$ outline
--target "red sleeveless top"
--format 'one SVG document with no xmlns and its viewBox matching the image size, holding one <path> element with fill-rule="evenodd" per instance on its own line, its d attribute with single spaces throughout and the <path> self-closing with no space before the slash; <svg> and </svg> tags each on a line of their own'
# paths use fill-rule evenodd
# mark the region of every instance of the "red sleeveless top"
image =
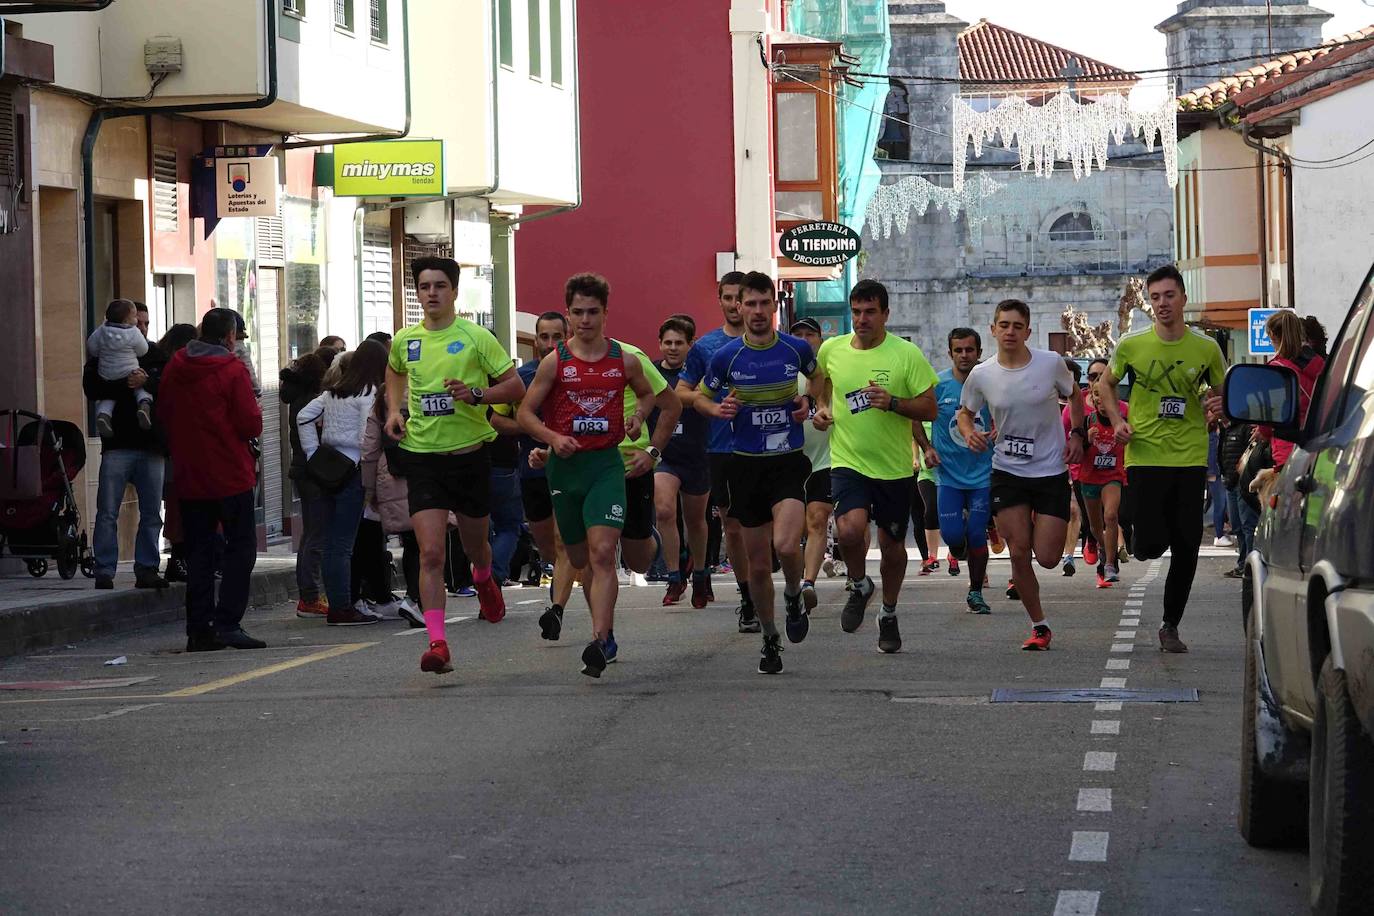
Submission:
<svg viewBox="0 0 1374 916">
<path fill-rule="evenodd" d="M 621 345 L 609 338 L 607 354 L 597 361 L 589 362 L 576 357 L 563 342 L 558 345 L 558 366 L 551 394 L 541 411 L 546 425 L 557 433 L 574 438 L 582 451 L 616 448 L 624 438 L 624 393 L 626 385 L 625 361 Z"/>
</svg>

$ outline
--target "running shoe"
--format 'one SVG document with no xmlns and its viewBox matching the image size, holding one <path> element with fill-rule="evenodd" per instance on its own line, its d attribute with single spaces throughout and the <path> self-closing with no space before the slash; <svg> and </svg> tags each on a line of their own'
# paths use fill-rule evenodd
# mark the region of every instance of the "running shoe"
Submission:
<svg viewBox="0 0 1374 916">
<path fill-rule="evenodd" d="M 821 571 L 828 577 L 835 577 L 836 573 L 836 560 L 832 557 L 828 556 L 822 562 Z"/>
<path fill-rule="evenodd" d="M 957 577 L 960 572 L 960 565 L 958 560 L 951 551 L 948 558 L 947 565 L 948 574 L 953 577 Z"/>
<path fill-rule="evenodd" d="M 1158 632 L 1160 651 L 1168 653 L 1185 653 L 1189 651 L 1187 645 L 1183 643 L 1179 637 L 1177 627 L 1166 624 Z"/>
<path fill-rule="evenodd" d="M 779 634 L 764 637 L 760 660 L 758 664 L 758 674 L 777 674 L 782 672 L 783 668 L 781 656 L 782 649 Z"/>
<path fill-rule="evenodd" d="M 538 620 L 541 632 L 541 638 L 551 641 L 556 641 L 560 639 L 563 614 L 563 608 L 555 604 L 547 607 Z"/>
<path fill-rule="evenodd" d="M 1119 563 L 1125 563 L 1130 561 L 1130 553 L 1124 544 L 1118 547 L 1117 557 Z"/>
<path fill-rule="evenodd" d="M 841 613 L 841 625 L 844 632 L 851 633 L 856 632 L 862 624 L 867 607 L 876 593 L 876 588 L 870 577 L 865 576 L 861 583 L 856 584 L 851 590 Z"/>
<path fill-rule="evenodd" d="M 613 632 L 608 631 L 607 637 L 604 641 L 603 652 L 608 665 L 616 661 L 618 652 L 618 645 L 615 640 Z"/>
<path fill-rule="evenodd" d="M 1065 558 L 1063 565 L 1063 571 L 1062 573 L 1064 577 L 1071 577 L 1077 572 L 1072 557 Z"/>
<path fill-rule="evenodd" d="M 326 616 L 329 609 L 327 603 L 321 599 L 317 599 L 309 602 L 303 600 L 299 600 L 296 608 L 296 617 L 303 619 L 318 619 Z"/>
<path fill-rule="evenodd" d="M 928 576 L 933 572 L 938 570 L 940 566 L 940 562 L 938 558 L 930 558 L 923 561 L 918 575 L 923 576 Z"/>
<path fill-rule="evenodd" d="M 406 620 L 411 629 L 417 629 L 426 627 L 423 617 L 423 613 L 419 607 L 418 603 L 411 597 L 408 596 L 403 599 L 398 612 L 402 618 Z"/>
<path fill-rule="evenodd" d="M 1096 565 L 1098 561 L 1098 546 L 1094 540 L 1089 539 L 1084 543 L 1082 555 L 1086 564 L 1091 565 Z"/>
<path fill-rule="evenodd" d="M 585 648 L 582 654 L 582 663 L 581 673 L 593 678 L 600 678 L 608 664 L 605 653 L 605 648 L 601 641 L 593 639 Z"/>
<path fill-rule="evenodd" d="M 445 640 L 432 641 L 427 651 L 422 654 L 420 665 L 422 671 L 437 674 L 449 673 L 453 671 L 450 652 Z"/>
<path fill-rule="evenodd" d="M 463 586 L 450 593 L 458 597 L 476 597 L 478 594 L 477 590 L 471 586 Z"/>
<path fill-rule="evenodd" d="M 716 572 L 723 574 L 729 574 L 733 572 L 733 567 L 728 559 L 718 565 Z"/>
<path fill-rule="evenodd" d="M 1113 584 L 1106 577 L 1103 572 L 1098 571 L 1096 578 L 1096 587 L 1100 589 L 1112 588 Z"/>
<path fill-rule="evenodd" d="M 878 643 L 879 651 L 886 654 L 892 654 L 900 651 L 902 643 L 899 629 L 897 615 L 880 615 L 878 619 L 879 638 Z"/>
<path fill-rule="evenodd" d="M 479 617 L 491 623 L 498 623 L 503 619 L 506 613 L 506 607 L 500 586 L 491 576 L 482 582 L 477 584 L 476 589 L 479 600 Z"/>
<path fill-rule="evenodd" d="M 803 602 L 808 613 L 816 608 L 818 601 L 818 597 L 816 592 L 814 583 L 809 580 L 804 580 L 802 584 L 801 594 Z"/>
<path fill-rule="evenodd" d="M 384 602 L 376 602 L 365 598 L 365 607 L 359 609 L 383 619 L 401 619 L 400 610 L 403 603 L 402 599 L 393 594 L 389 600 Z"/>
<path fill-rule="evenodd" d="M 761 625 L 752 603 L 741 603 L 737 610 L 738 624 L 738 632 L 742 634 L 761 633 Z"/>
<path fill-rule="evenodd" d="M 966 600 L 966 604 L 970 613 L 981 615 L 991 614 L 991 609 L 982 595 L 981 591 L 970 590 L 967 595 Z"/>
<path fill-rule="evenodd" d="M 1001 555 L 1005 549 L 1005 544 L 995 524 L 989 524 L 987 531 L 988 542 L 992 553 L 996 555 Z"/>
<path fill-rule="evenodd" d="M 1019 600 L 1019 593 L 1016 588 L 1013 580 L 1009 580 L 1006 592 L 1007 599 L 1012 600 Z"/>
<path fill-rule="evenodd" d="M 1119 582 L 1119 571 L 1117 566 L 1108 564 L 1104 566 L 1105 578 L 1110 583 L 1115 583 Z"/>
<path fill-rule="evenodd" d="M 691 607 L 702 610 L 709 602 L 714 600 L 710 579 L 708 575 L 693 575 L 691 582 Z"/>
<path fill-rule="evenodd" d="M 1224 578 L 1236 579 L 1244 577 L 1244 567 L 1239 565 L 1229 569 L 1223 573 Z"/>
<path fill-rule="evenodd" d="M 331 608 L 326 617 L 327 626 L 357 626 L 375 624 L 380 622 L 381 618 L 355 606 L 341 610 Z M 364 604 L 360 600 L 359 605 Z"/>
<path fill-rule="evenodd" d="M 1050 628 L 1044 625 L 1037 625 L 1033 627 L 1032 635 L 1022 644 L 1022 650 L 1029 651 L 1042 651 L 1048 649 L 1051 641 L 1052 635 Z"/>
<path fill-rule="evenodd" d="M 802 593 L 790 596 L 784 594 L 785 612 L 786 612 L 785 625 L 788 640 L 793 643 L 801 643 L 807 635 L 809 630 L 809 610 L 803 607 Z"/>
<path fill-rule="evenodd" d="M 687 586 L 687 581 L 684 579 L 674 582 L 669 580 L 662 602 L 662 606 L 669 606 L 676 605 L 685 593 Z"/>
</svg>

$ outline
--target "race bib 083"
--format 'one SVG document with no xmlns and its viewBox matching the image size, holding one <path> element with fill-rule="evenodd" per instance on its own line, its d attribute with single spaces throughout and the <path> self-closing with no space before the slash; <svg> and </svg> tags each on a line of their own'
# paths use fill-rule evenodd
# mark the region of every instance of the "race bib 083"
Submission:
<svg viewBox="0 0 1374 916">
<path fill-rule="evenodd" d="M 1187 403 L 1184 397 L 1167 396 L 1160 399 L 1158 417 L 1162 419 L 1183 419 L 1185 416 Z"/>
<path fill-rule="evenodd" d="M 450 416 L 454 414 L 454 406 L 452 396 L 446 392 L 442 393 L 421 394 L 419 398 L 422 415 L 427 417 L 442 416 Z"/>
<path fill-rule="evenodd" d="M 868 394 L 863 388 L 846 394 L 845 399 L 847 405 L 851 413 L 857 413 L 870 409 L 871 406 Z"/>
<path fill-rule="evenodd" d="M 609 419 L 604 417 L 574 417 L 571 423 L 571 428 L 573 436 L 582 435 L 592 435 L 609 433 Z"/>
</svg>

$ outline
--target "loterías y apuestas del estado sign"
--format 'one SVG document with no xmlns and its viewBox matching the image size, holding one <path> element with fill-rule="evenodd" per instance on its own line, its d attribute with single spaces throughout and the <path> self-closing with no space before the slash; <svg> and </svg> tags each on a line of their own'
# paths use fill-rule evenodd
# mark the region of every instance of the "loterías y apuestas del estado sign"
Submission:
<svg viewBox="0 0 1374 916">
<path fill-rule="evenodd" d="M 789 228 L 781 234 L 779 244 L 780 253 L 794 262 L 804 266 L 828 267 L 841 264 L 858 255 L 861 250 L 861 237 L 847 226 L 831 222 L 809 222 Z"/>
</svg>

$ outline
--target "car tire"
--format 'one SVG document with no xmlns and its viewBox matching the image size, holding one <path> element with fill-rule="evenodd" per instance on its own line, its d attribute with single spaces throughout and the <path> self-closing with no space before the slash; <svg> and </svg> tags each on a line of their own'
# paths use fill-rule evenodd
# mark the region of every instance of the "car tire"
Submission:
<svg viewBox="0 0 1374 916">
<path fill-rule="evenodd" d="M 1369 828 L 1374 821 L 1374 744 L 1361 726 L 1348 697 L 1345 672 L 1335 669 L 1328 655 L 1320 671 L 1312 744 L 1309 817 L 1309 862 L 1311 911 L 1315 914 L 1352 914 L 1374 912 L 1374 889 L 1369 880 L 1369 863 L 1374 860 L 1374 832 Z"/>
<path fill-rule="evenodd" d="M 1307 794 L 1301 784 L 1277 779 L 1263 771 L 1259 759 L 1257 732 L 1257 718 L 1260 701 L 1259 669 L 1253 641 L 1247 632 L 1246 644 L 1244 692 L 1242 706 L 1242 732 L 1240 788 L 1238 810 L 1238 824 L 1241 835 L 1249 845 L 1260 848 L 1276 848 L 1300 846 L 1305 838 Z"/>
</svg>

